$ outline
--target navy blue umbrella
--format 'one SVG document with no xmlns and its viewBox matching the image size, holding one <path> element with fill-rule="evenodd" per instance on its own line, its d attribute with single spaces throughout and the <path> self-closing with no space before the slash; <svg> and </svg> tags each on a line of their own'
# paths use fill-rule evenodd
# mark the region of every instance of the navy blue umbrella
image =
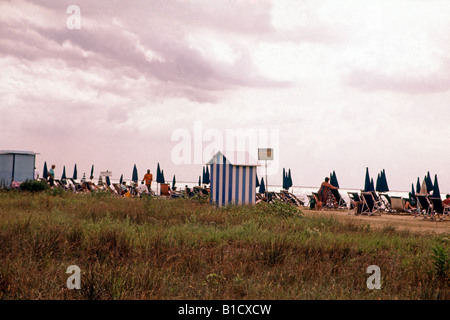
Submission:
<svg viewBox="0 0 450 320">
<path fill-rule="evenodd" d="M 291 174 L 291 170 L 289 169 L 287 177 L 287 185 L 288 189 L 293 186 Z"/>
<path fill-rule="evenodd" d="M 173 177 L 172 186 L 172 190 L 176 189 L 175 188 L 176 182 L 175 174 Z"/>
<path fill-rule="evenodd" d="M 204 184 L 205 182 L 205 176 L 206 174 L 205 167 L 202 167 L 202 177 L 201 175 L 202 179 L 200 180 L 202 180 Z M 200 183 L 199 185 L 201 185 Z"/>
<path fill-rule="evenodd" d="M 441 198 L 438 182 L 437 177 L 437 175 L 435 175 L 434 183 L 433 192 L 432 196 L 435 198 Z"/>
<path fill-rule="evenodd" d="M 210 184 L 210 177 L 209 168 L 207 165 L 205 173 L 205 180 L 202 182 L 205 184 Z"/>
<path fill-rule="evenodd" d="M 134 165 L 132 175 L 132 181 L 137 182 L 138 180 L 138 174 L 137 169 L 135 163 Z"/>
<path fill-rule="evenodd" d="M 74 168 L 73 179 L 76 180 L 77 178 L 77 165 L 75 164 Z"/>
<path fill-rule="evenodd" d="M 335 171 L 334 170 L 332 174 L 330 174 L 330 184 L 331 184 L 335 187 L 339 188 L 339 185 Z"/>
<path fill-rule="evenodd" d="M 201 186 L 201 176 L 199 176 L 198 185 Z"/>
<path fill-rule="evenodd" d="M 420 179 L 418 176 L 416 186 L 416 193 L 419 194 L 421 189 L 421 186 Z"/>
<path fill-rule="evenodd" d="M 414 184 L 412 183 L 411 195 L 414 196 L 415 196 Z"/>
<path fill-rule="evenodd" d="M 65 166 L 63 166 L 63 173 L 61 179 L 62 180 L 66 180 L 67 179 L 66 175 Z"/>
<path fill-rule="evenodd" d="M 122 184 L 123 182 L 123 173 L 120 178 L 119 183 Z"/>
<path fill-rule="evenodd" d="M 111 184 L 109 176 L 106 176 L 106 183 L 109 187 Z"/>
<path fill-rule="evenodd" d="M 48 178 L 48 171 L 46 162 L 44 163 L 43 174 L 43 178 L 46 179 Z"/>
<path fill-rule="evenodd" d="M 365 181 L 364 190 L 365 192 L 372 191 L 372 186 L 370 178 L 369 173 L 368 167 L 366 167 L 366 172 Z"/>
<path fill-rule="evenodd" d="M 386 176 L 385 169 L 383 169 L 383 171 L 381 173 L 380 177 L 382 181 L 382 185 L 383 191 L 381 192 L 388 192 L 389 190 L 389 189 Z"/>
<path fill-rule="evenodd" d="M 283 174 L 282 183 L 282 187 L 284 190 L 288 189 L 287 184 L 287 179 L 286 175 L 285 168 L 283 168 Z"/>
<path fill-rule="evenodd" d="M 91 173 L 90 178 L 93 179 L 94 175 L 94 165 L 92 165 L 91 169 Z"/>
<path fill-rule="evenodd" d="M 264 178 L 262 178 L 261 181 L 259 189 L 259 193 L 265 193 L 266 191 L 265 189 Z"/>
<path fill-rule="evenodd" d="M 254 187 L 258 188 L 260 185 L 260 183 L 256 172 L 256 186 Z"/>
<path fill-rule="evenodd" d="M 164 171 L 162 169 L 161 174 L 161 180 L 162 182 L 160 183 L 165 183 Z"/>
<path fill-rule="evenodd" d="M 433 191 L 433 184 L 431 178 L 429 170 L 425 179 L 427 190 L 429 193 L 432 189 Z"/>
<path fill-rule="evenodd" d="M 380 174 L 378 174 L 377 176 L 376 185 L 376 189 L 374 189 L 378 192 L 382 192 L 382 188 Z"/>
<path fill-rule="evenodd" d="M 158 183 L 164 183 L 164 181 L 162 181 L 162 179 L 160 167 L 159 162 L 157 165 L 156 181 Z"/>
</svg>

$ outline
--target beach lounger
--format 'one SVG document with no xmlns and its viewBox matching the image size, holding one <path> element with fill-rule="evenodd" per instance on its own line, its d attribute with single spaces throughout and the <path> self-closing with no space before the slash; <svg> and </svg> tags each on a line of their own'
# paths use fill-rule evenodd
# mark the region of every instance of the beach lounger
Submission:
<svg viewBox="0 0 450 320">
<path fill-rule="evenodd" d="M 347 204 L 343 198 L 340 194 L 338 189 L 331 189 L 331 192 L 333 196 L 335 202 L 332 206 L 338 209 L 343 209 L 347 208 Z"/>
<path fill-rule="evenodd" d="M 394 213 L 397 211 L 393 209 L 392 204 L 392 200 L 391 202 L 392 197 L 389 195 L 384 193 L 380 193 L 379 195 L 384 207 L 385 211 L 390 213 Z"/>
<path fill-rule="evenodd" d="M 441 198 L 437 198 L 431 197 L 429 199 L 431 203 L 433 213 L 437 215 L 441 215 L 444 217 L 448 217 L 450 212 L 450 208 L 448 207 L 444 207 Z"/>
<path fill-rule="evenodd" d="M 356 192 L 347 192 L 348 195 L 350 200 L 350 203 L 348 207 L 348 214 L 350 214 L 353 212 L 354 214 L 358 214 L 360 213 L 363 202 L 363 201 L 360 195 Z M 361 208 L 358 208 L 358 204 L 359 206 Z"/>
<path fill-rule="evenodd" d="M 394 212 L 398 212 L 398 213 L 406 211 L 404 209 L 404 201 L 402 197 L 398 196 L 392 196 L 390 197 L 391 203 L 391 207 Z"/>
<path fill-rule="evenodd" d="M 281 191 L 280 194 L 281 195 L 285 198 L 285 202 L 288 203 L 292 204 L 298 207 L 303 206 L 304 204 L 304 202 L 300 200 L 293 194 L 286 191 Z"/>
<path fill-rule="evenodd" d="M 379 212 L 381 208 L 378 201 L 376 200 L 374 196 L 374 192 L 362 192 L 361 194 L 363 202 L 361 213 L 362 214 L 375 215 L 373 214 L 378 213 L 380 216 Z"/>
<path fill-rule="evenodd" d="M 416 195 L 416 199 L 418 200 L 418 204 L 420 207 L 419 213 L 416 213 L 415 216 L 416 218 L 418 214 L 422 214 L 424 215 L 424 219 L 428 217 L 431 217 L 432 210 L 432 206 L 428 196 L 424 195 Z"/>
</svg>

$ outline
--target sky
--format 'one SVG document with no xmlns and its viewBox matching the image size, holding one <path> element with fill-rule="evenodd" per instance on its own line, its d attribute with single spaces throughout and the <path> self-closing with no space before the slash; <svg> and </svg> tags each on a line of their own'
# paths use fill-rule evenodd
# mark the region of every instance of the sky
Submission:
<svg viewBox="0 0 450 320">
<path fill-rule="evenodd" d="M 234 147 L 255 154 L 258 148 L 274 148 L 274 160 L 269 161 L 269 184 L 282 184 L 282 168 L 291 169 L 293 184 L 297 186 L 318 186 L 334 170 L 342 188 L 363 188 L 366 167 L 373 179 L 384 169 L 391 190 L 407 191 L 429 172 L 433 178 L 437 175 L 441 192 L 450 192 L 450 144 L 450 1 L 446 0 L 353 0 L 280 0 L 276 1 L 254 0 L 183 0 L 127 1 L 57 0 L 16 1 L 1 0 L 0 8 L 0 150 L 28 150 L 37 152 L 36 167 L 41 172 L 45 161 L 56 166 L 56 176 L 60 176 L 64 165 L 69 177 L 76 162 L 79 175 L 85 172 L 88 176 L 94 164 L 96 177 L 102 171 L 111 170 L 114 178 L 130 179 L 135 163 L 141 178 L 148 168 L 155 174 L 158 162 L 168 181 L 176 174 L 177 181 L 197 181 L 204 165 L 219 147 L 226 152 L 233 148 L 233 140 L 226 135 L 231 132 L 249 143 Z M 260 160 L 259 177 L 265 174 L 264 162 Z M 79 10 L 69 9 L 74 4 Z"/>
</svg>

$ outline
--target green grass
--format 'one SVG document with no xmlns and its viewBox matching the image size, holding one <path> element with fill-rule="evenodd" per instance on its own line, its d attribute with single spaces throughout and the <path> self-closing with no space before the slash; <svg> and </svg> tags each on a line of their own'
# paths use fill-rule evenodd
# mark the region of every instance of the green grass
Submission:
<svg viewBox="0 0 450 320">
<path fill-rule="evenodd" d="M 175 199 L 170 200 L 117 198 L 106 194 L 73 195 L 65 192 L 57 193 L 47 191 L 39 193 L 11 192 L 0 192 L 0 299 L 450 299 L 449 284 L 448 235 L 418 234 L 389 227 L 379 230 L 371 230 L 369 225 L 344 222 L 328 217 L 307 217 L 295 208 L 282 204 L 233 207 L 217 209 L 201 200 Z M 381 268 L 382 289 L 370 291 L 366 285 L 368 265 L 377 265 Z M 81 269 L 81 290 L 68 290 L 66 268 L 71 265 L 78 265 Z"/>
</svg>

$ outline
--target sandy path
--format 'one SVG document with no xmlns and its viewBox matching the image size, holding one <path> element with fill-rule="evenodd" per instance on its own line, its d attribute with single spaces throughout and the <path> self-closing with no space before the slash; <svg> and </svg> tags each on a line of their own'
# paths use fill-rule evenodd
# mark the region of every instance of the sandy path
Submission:
<svg viewBox="0 0 450 320">
<path fill-rule="evenodd" d="M 348 214 L 347 210 L 343 211 L 326 210 L 320 211 L 304 209 L 306 210 L 301 210 L 307 215 L 330 215 L 342 221 L 351 221 L 370 224 L 371 228 L 393 227 L 398 230 L 409 230 L 413 232 L 430 233 L 443 234 L 450 233 L 450 218 L 447 218 L 442 221 L 433 221 L 429 219 L 425 220 L 421 217 L 414 218 L 414 215 L 400 214 L 389 214 L 381 213 L 381 216 L 373 216 Z"/>
</svg>

